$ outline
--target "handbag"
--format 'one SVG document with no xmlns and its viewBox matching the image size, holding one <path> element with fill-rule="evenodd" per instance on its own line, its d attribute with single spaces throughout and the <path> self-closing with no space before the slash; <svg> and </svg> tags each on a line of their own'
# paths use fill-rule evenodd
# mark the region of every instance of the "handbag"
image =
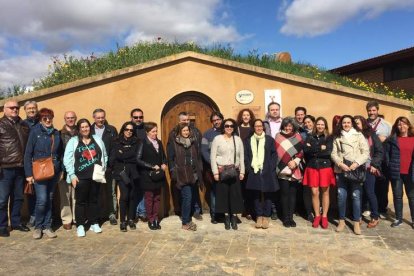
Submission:
<svg viewBox="0 0 414 276">
<path fill-rule="evenodd" d="M 26 182 L 24 188 L 24 194 L 29 195 L 34 195 L 35 193 L 33 186 L 33 184 L 31 184 L 28 182 Z"/>
<path fill-rule="evenodd" d="M 225 182 L 229 181 L 233 181 L 237 178 L 239 174 L 237 169 L 235 165 L 233 164 L 229 165 L 225 165 L 220 168 L 222 169 L 219 169 L 219 177 L 220 181 Z M 234 153 L 234 164 L 236 161 L 236 150 L 235 139 L 233 135 Z"/>
<path fill-rule="evenodd" d="M 54 135 L 52 135 L 51 148 L 51 156 L 45 158 L 41 158 L 33 161 L 32 164 L 33 178 L 34 176 L 35 181 L 41 181 L 48 180 L 54 177 L 55 173 L 54 171 L 54 167 L 52 153 L 54 145 Z"/>
<path fill-rule="evenodd" d="M 122 181 L 125 185 L 128 185 L 131 181 L 125 169 L 125 167 L 119 174 L 120 177 Z"/>
<path fill-rule="evenodd" d="M 159 170 L 153 170 L 149 172 L 149 176 L 152 181 L 157 182 L 161 181 L 165 179 L 165 172 L 161 169 L 157 169 Z"/>
<path fill-rule="evenodd" d="M 99 183 L 106 183 L 105 172 L 105 171 L 102 166 L 98 164 L 94 164 L 94 168 L 93 172 L 92 179 L 93 180 Z"/>
<path fill-rule="evenodd" d="M 352 182 L 362 183 L 365 182 L 366 178 L 366 170 L 365 166 L 361 165 L 355 169 L 350 171 L 344 172 L 344 178 Z M 343 163 L 349 167 L 351 166 L 353 162 L 345 159 L 344 158 Z"/>
</svg>

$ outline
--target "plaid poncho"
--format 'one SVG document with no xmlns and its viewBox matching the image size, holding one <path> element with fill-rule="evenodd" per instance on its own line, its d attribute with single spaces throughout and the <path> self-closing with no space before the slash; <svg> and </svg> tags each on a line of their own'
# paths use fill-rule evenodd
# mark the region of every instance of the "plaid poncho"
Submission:
<svg viewBox="0 0 414 276">
<path fill-rule="evenodd" d="M 303 140 L 300 134 L 295 133 L 288 135 L 281 131 L 275 138 L 275 142 L 278 159 L 276 170 L 277 175 L 286 167 L 288 166 L 289 161 L 294 160 L 298 165 L 292 172 L 291 178 L 298 180 L 302 180 L 302 173 L 299 164 L 303 158 L 304 155 L 303 150 Z"/>
</svg>

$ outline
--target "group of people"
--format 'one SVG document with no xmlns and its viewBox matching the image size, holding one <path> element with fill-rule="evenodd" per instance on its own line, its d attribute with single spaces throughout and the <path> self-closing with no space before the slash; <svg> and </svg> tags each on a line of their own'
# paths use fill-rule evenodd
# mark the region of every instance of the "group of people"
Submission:
<svg viewBox="0 0 414 276">
<path fill-rule="evenodd" d="M 271 221 L 280 217 L 284 227 L 295 227 L 294 214 L 298 211 L 311 222 L 313 227 L 329 228 L 328 215 L 332 195 L 336 195 L 339 220 L 336 231 L 341 232 L 345 227 L 348 197 L 352 203 L 353 232 L 361 235 L 361 215 L 371 216 L 366 227 L 373 228 L 387 215 L 389 181 L 392 188 L 396 220 L 390 225 L 395 228 L 402 224 L 403 186 L 407 195 L 414 229 L 414 129 L 407 117 L 398 117 L 392 126 L 379 115 L 379 104 L 372 100 L 365 105 L 369 117 L 345 115 L 333 117 L 331 133 L 326 118 L 309 116 L 305 107 L 297 107 L 292 117 L 280 118 L 280 103 L 270 102 L 265 120 L 257 119 L 249 108 L 241 110 L 236 119 L 226 118 L 217 110 L 209 116 L 213 127 L 202 134 L 190 121 L 188 113 L 180 112 L 176 126 L 166 138 L 166 151 L 157 136 L 159 127 L 153 122 L 144 122 L 144 113 L 139 107 L 130 111 L 130 120 L 123 124 L 119 132 L 106 121 L 106 112 L 102 109 L 93 110 L 93 124 L 87 119 L 78 120 L 74 111 L 64 112 L 64 127 L 60 131 L 53 127 L 54 111 L 47 108 L 38 109 L 35 101 L 27 101 L 24 106 L 27 118 L 23 120 L 19 116 L 19 104 L 10 99 L 4 106 L 4 117 L 0 119 L 0 236 L 7 237 L 11 229 L 27 232 L 33 227 L 33 238 L 40 239 L 44 235 L 53 238 L 57 236 L 52 227 L 52 213 L 54 194 L 59 193 L 61 226 L 69 231 L 75 223 L 78 237 L 85 237 L 87 229 L 98 234 L 102 232 L 102 222 L 108 219 L 111 225 L 117 225 L 118 210 L 120 231 L 135 230 L 137 218 L 147 222 L 150 230 L 161 230 L 159 215 L 162 189 L 167 187 L 166 182 L 169 174 L 176 212 L 180 216 L 183 230 L 196 231 L 198 226 L 191 219 L 203 220 L 199 187 L 208 187 L 210 191 L 209 205 L 212 224 L 223 220 L 226 230 L 238 228 L 240 214 L 255 221 L 255 228 L 268 229 Z M 23 203 L 23 190 L 27 195 L 29 216 L 28 224 L 22 223 L 20 214 Z M 10 205 L 10 228 L 7 222 Z"/>
</svg>

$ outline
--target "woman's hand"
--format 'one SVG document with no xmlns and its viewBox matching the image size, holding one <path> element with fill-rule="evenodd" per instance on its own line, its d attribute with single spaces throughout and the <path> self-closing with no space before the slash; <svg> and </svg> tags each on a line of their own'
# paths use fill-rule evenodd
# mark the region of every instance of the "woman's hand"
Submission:
<svg viewBox="0 0 414 276">
<path fill-rule="evenodd" d="M 293 160 L 292 160 L 288 162 L 288 165 L 289 169 L 293 170 L 294 169 L 298 166 L 297 165 L 295 161 Z"/>
<path fill-rule="evenodd" d="M 326 145 L 321 145 L 321 150 L 325 150 L 326 149 Z"/>
<path fill-rule="evenodd" d="M 341 169 L 341 170 L 346 172 L 350 171 L 350 169 L 346 164 L 342 163 L 340 163 L 339 166 Z"/>
<path fill-rule="evenodd" d="M 27 177 L 26 180 L 28 183 L 28 184 L 32 185 L 34 183 L 34 179 L 33 176 L 29 176 L 31 177 Z"/>
<path fill-rule="evenodd" d="M 157 165 L 156 165 L 152 167 L 154 170 L 159 170 L 161 168 Z"/>
<path fill-rule="evenodd" d="M 348 168 L 352 171 L 354 170 L 360 165 L 358 163 L 354 162 L 353 162 L 351 166 Z"/>
<path fill-rule="evenodd" d="M 76 189 L 77 184 L 79 181 L 79 179 L 75 176 L 71 181 L 71 183 L 74 189 L 75 187 Z"/>
<path fill-rule="evenodd" d="M 214 175 L 214 180 L 217 181 L 219 181 L 219 175 L 217 174 Z"/>
<path fill-rule="evenodd" d="M 371 166 L 370 169 L 370 173 L 374 175 L 377 175 L 378 173 L 378 169 L 374 168 L 376 167 Z"/>
<path fill-rule="evenodd" d="M 166 171 L 167 167 L 164 163 L 163 165 L 162 163 L 161 168 L 163 171 Z"/>
<path fill-rule="evenodd" d="M 239 177 L 239 178 L 241 182 L 244 178 L 244 174 L 240 174 Z"/>
</svg>

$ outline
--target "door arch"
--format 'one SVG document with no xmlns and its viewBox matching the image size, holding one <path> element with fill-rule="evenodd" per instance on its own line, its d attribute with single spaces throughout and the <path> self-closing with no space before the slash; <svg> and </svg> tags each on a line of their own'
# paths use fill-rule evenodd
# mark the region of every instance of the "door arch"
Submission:
<svg viewBox="0 0 414 276">
<path fill-rule="evenodd" d="M 178 114 L 181 112 L 187 112 L 189 115 L 191 124 L 199 129 L 202 134 L 207 130 L 212 127 L 210 120 L 210 116 L 213 111 L 219 111 L 218 107 L 212 99 L 202 93 L 194 91 L 189 91 L 180 94 L 174 97 L 165 104 L 161 114 L 161 132 L 164 148 L 166 147 L 168 140 L 169 134 L 173 128 L 178 124 Z M 174 209 L 178 207 L 176 193 L 171 185 L 170 179 L 168 177 L 169 188 L 169 192 L 164 193 L 163 199 L 164 205 L 162 202 L 161 210 L 164 210 L 165 214 L 174 214 Z M 206 192 L 204 188 L 199 192 L 203 210 L 208 207 L 205 197 Z"/>
</svg>

